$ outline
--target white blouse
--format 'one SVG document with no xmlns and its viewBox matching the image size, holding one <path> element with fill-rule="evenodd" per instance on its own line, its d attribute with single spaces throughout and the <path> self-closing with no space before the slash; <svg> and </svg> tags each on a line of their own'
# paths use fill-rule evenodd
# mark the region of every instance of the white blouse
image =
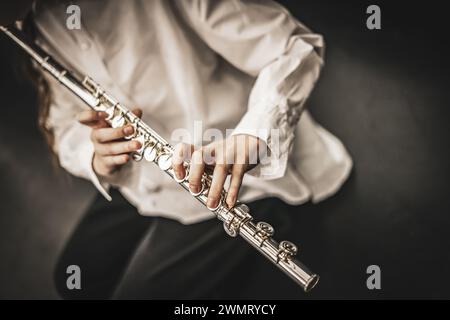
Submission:
<svg viewBox="0 0 450 320">
<path fill-rule="evenodd" d="M 274 153 L 274 161 L 259 166 L 245 175 L 239 199 L 244 202 L 271 196 L 278 197 L 291 204 L 300 204 L 310 200 L 317 202 L 335 193 L 348 176 L 352 166 L 351 158 L 339 140 L 315 122 L 303 107 L 319 75 L 323 62 L 323 38 L 312 32 L 290 15 L 286 9 L 273 1 L 147 0 L 74 1 L 81 9 L 81 30 L 69 30 L 66 26 L 68 2 L 56 2 L 52 4 L 37 2 L 34 12 L 39 32 L 39 43 L 70 69 L 89 75 L 100 84 L 113 96 L 129 108 L 140 107 L 143 111 L 143 120 L 170 142 L 174 131 L 182 127 L 193 133 L 199 120 L 203 130 L 215 128 L 225 133 L 226 129 L 234 129 L 233 134 L 253 134 L 265 141 Z M 73 175 L 89 179 L 106 198 L 110 198 L 108 191 L 111 185 L 118 187 L 121 192 L 143 215 L 162 216 L 188 224 L 212 218 L 212 214 L 153 164 L 144 161 L 129 163 L 107 182 L 97 177 L 92 168 L 93 146 L 90 140 L 90 128 L 77 123 L 76 116 L 85 106 L 55 81 L 50 80 L 53 95 L 48 124 L 54 130 L 56 141 L 55 146 L 61 165 Z M 278 148 L 274 146 L 270 129 L 279 129 Z M 201 144 L 201 137 L 191 143 Z"/>
</svg>

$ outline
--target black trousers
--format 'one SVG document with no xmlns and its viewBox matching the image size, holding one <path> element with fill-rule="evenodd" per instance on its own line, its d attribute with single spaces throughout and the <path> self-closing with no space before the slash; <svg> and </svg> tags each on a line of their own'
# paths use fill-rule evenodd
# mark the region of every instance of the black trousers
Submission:
<svg viewBox="0 0 450 320">
<path fill-rule="evenodd" d="M 220 222 L 215 219 L 191 225 L 183 225 L 175 221 L 158 217 L 146 217 L 139 215 L 135 208 L 124 199 L 118 191 L 112 190 L 113 202 L 108 202 L 99 194 L 75 230 L 65 247 L 56 266 L 54 279 L 58 293 L 65 299 L 161 299 L 242 298 L 247 285 L 257 282 L 252 279 L 253 271 L 261 263 L 267 264 L 244 240 L 227 236 Z M 78 265 L 81 271 L 81 289 L 68 289 L 66 282 L 69 275 L 66 268 L 71 265 Z M 250 204 L 251 211 L 257 213 L 259 218 L 269 215 L 272 222 L 277 215 L 270 214 L 273 208 L 262 200 Z M 281 227 L 278 221 L 277 228 Z"/>
</svg>

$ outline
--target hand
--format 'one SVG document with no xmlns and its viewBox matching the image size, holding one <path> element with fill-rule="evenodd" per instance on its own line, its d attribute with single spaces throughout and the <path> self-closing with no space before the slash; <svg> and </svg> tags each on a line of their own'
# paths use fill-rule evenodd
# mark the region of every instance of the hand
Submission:
<svg viewBox="0 0 450 320">
<path fill-rule="evenodd" d="M 91 137 L 94 147 L 93 168 L 96 174 L 107 177 L 119 169 L 131 159 L 129 153 L 141 149 L 141 144 L 137 141 L 126 141 L 123 137 L 131 135 L 134 131 L 133 126 L 129 125 L 117 128 L 111 128 L 105 120 L 108 115 L 104 112 L 99 112 L 88 110 L 78 114 L 78 121 L 83 124 L 92 128 Z M 132 112 L 140 118 L 142 115 L 142 110 L 136 109 Z"/>
<path fill-rule="evenodd" d="M 197 193 L 201 191 L 201 181 L 203 173 L 208 169 L 213 169 L 212 182 L 208 194 L 207 206 L 212 209 L 216 208 L 219 204 L 221 192 L 228 174 L 231 174 L 231 180 L 226 199 L 226 203 L 231 209 L 236 203 L 238 194 L 245 173 L 257 165 L 259 152 L 262 142 L 256 137 L 249 135 L 236 135 L 220 141 L 214 142 L 195 151 L 193 145 L 181 143 L 176 146 L 174 154 L 172 158 L 172 166 L 177 179 L 183 179 L 186 174 L 183 164 L 184 161 L 190 160 L 189 175 L 189 187 L 192 193 Z"/>
</svg>

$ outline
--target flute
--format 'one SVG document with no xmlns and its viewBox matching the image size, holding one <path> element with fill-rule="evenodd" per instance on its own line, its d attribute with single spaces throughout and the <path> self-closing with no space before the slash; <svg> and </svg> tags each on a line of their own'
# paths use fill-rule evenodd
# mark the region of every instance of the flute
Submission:
<svg viewBox="0 0 450 320">
<path fill-rule="evenodd" d="M 190 191 L 188 181 L 188 163 L 185 163 L 186 174 L 183 179 L 177 179 L 172 168 L 172 155 L 175 149 L 167 141 L 124 106 L 118 102 L 105 92 L 100 85 L 87 76 L 82 79 L 68 71 L 41 48 L 29 41 L 19 29 L 13 26 L 8 28 L 0 26 L 0 30 L 4 33 L 27 53 L 43 70 L 47 72 L 78 97 L 93 110 L 105 112 L 107 116 L 106 121 L 114 128 L 130 125 L 134 126 L 134 133 L 126 138 L 139 141 L 142 147 L 131 155 L 136 162 L 144 159 L 155 164 L 173 179 L 206 207 L 207 196 L 212 177 L 205 173 L 202 178 L 202 187 L 200 192 L 194 194 Z M 231 209 L 225 203 L 226 190 L 222 190 L 221 200 L 216 208 L 209 208 L 223 224 L 225 232 L 232 237 L 239 235 L 297 283 L 307 292 L 317 284 L 319 276 L 308 270 L 302 263 L 295 259 L 297 248 L 294 244 L 288 241 L 277 242 L 273 239 L 274 229 L 271 225 L 265 222 L 254 223 L 247 205 L 239 202 Z"/>
</svg>

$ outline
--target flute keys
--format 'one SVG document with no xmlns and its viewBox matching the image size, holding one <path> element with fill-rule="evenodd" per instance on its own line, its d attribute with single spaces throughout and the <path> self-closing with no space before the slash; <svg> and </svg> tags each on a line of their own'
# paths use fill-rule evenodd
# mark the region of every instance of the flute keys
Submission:
<svg viewBox="0 0 450 320">
<path fill-rule="evenodd" d="M 274 228 L 268 223 L 261 221 L 262 222 L 258 222 L 256 226 L 257 227 L 257 231 L 256 234 L 258 234 L 264 238 L 266 238 L 270 237 L 274 235 Z"/>
<path fill-rule="evenodd" d="M 134 152 L 132 155 L 133 160 L 139 162 L 137 161 L 141 161 L 143 157 L 143 154 L 141 153 Z"/>
<path fill-rule="evenodd" d="M 225 231 L 228 235 L 232 237 L 236 237 L 238 235 L 239 231 L 239 223 L 236 223 L 235 217 L 234 215 L 230 215 L 224 220 L 223 227 Z"/>
<path fill-rule="evenodd" d="M 146 161 L 151 162 L 155 161 L 156 158 L 158 154 L 158 152 L 156 148 L 156 146 L 150 146 L 146 148 L 144 152 L 144 157 Z"/>
<path fill-rule="evenodd" d="M 133 129 L 133 133 L 132 133 L 129 135 L 123 137 L 127 140 L 129 140 L 135 138 L 137 135 L 138 134 L 137 129 L 135 125 L 132 125 Z"/>
<path fill-rule="evenodd" d="M 141 144 L 141 148 L 137 150 L 132 153 L 132 156 L 135 161 L 139 161 L 142 160 L 144 151 L 144 148 L 146 140 L 144 136 L 142 135 L 140 135 L 133 139 L 133 141 L 137 141 Z"/>
<path fill-rule="evenodd" d="M 113 119 L 115 111 L 115 107 L 113 106 L 111 107 L 110 107 L 104 110 L 104 111 L 107 115 L 106 119 L 107 121 L 111 121 Z"/>
<path fill-rule="evenodd" d="M 138 124 L 134 122 L 128 124 L 131 125 L 133 129 L 133 132 L 130 134 L 123 137 L 127 140 L 130 140 L 135 138 L 141 136 L 145 137 L 146 136 L 144 132 L 143 134 L 138 128 Z M 146 142 L 147 138 L 146 140 L 145 138 L 143 142 Z"/>
<path fill-rule="evenodd" d="M 256 229 L 254 233 L 254 234 L 259 242 L 259 246 L 262 247 L 266 240 L 273 236 L 274 232 L 274 228 L 269 224 L 265 222 L 258 222 L 256 225 Z"/>
<path fill-rule="evenodd" d="M 118 128 L 124 126 L 126 121 L 125 122 L 125 118 L 123 116 L 119 115 L 114 117 L 111 122 L 111 126 L 114 128 Z"/>
<path fill-rule="evenodd" d="M 158 165 L 161 170 L 166 171 L 170 169 L 172 165 L 172 155 L 168 153 L 164 153 L 158 157 Z"/>
<path fill-rule="evenodd" d="M 295 255 L 296 254 L 298 250 L 297 246 L 292 243 L 293 242 L 287 241 L 282 241 L 279 245 L 279 249 L 285 251 L 291 255 Z"/>
<path fill-rule="evenodd" d="M 224 223 L 223 226 L 224 229 L 227 234 L 232 237 L 236 237 L 238 234 L 238 230 L 233 226 L 235 225 Z"/>
<path fill-rule="evenodd" d="M 296 254 L 298 250 L 297 246 L 292 243 L 288 241 L 283 241 L 279 244 L 279 248 L 277 256 L 277 263 L 280 261 L 286 261 Z"/>
</svg>

